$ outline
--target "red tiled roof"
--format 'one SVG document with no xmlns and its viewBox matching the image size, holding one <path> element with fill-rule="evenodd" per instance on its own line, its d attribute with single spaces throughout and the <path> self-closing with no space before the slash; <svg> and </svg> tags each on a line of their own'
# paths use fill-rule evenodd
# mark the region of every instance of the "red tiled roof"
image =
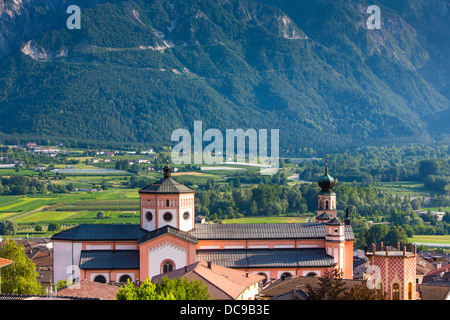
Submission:
<svg viewBox="0 0 450 320">
<path fill-rule="evenodd" d="M 48 251 L 40 251 L 32 257 L 32 261 L 36 264 L 36 267 L 49 267 L 53 266 L 53 257 L 52 252 Z"/>
<path fill-rule="evenodd" d="M 13 261 L 3 258 L 0 257 L 0 267 L 6 266 L 12 263 L 13 263 Z"/>
<path fill-rule="evenodd" d="M 203 261 L 200 261 L 185 267 L 170 272 L 153 277 L 152 282 L 156 281 L 161 282 L 164 276 L 168 276 L 170 279 L 180 277 L 185 277 L 194 280 L 199 280 L 208 285 L 208 290 L 210 294 L 210 298 L 215 298 L 220 300 L 227 299 L 236 299 L 247 288 L 255 284 L 264 280 L 264 276 L 252 273 L 247 273 L 243 271 L 212 264 L 210 268 L 207 262 Z"/>
<path fill-rule="evenodd" d="M 93 281 L 87 280 L 81 280 L 81 281 L 68 287 L 59 290 L 54 296 L 63 297 L 68 297 L 91 298 L 96 298 L 102 300 L 113 300 L 116 298 L 116 294 L 120 287 L 107 284 L 104 284 Z"/>
</svg>

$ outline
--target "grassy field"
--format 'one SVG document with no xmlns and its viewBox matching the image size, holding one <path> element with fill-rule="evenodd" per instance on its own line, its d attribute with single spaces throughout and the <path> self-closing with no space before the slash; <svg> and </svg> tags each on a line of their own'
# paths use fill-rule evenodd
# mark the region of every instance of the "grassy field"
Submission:
<svg viewBox="0 0 450 320">
<path fill-rule="evenodd" d="M 419 182 L 413 181 L 402 181 L 400 182 L 381 182 L 376 184 L 376 188 L 382 191 L 392 193 L 401 196 L 429 196 L 430 192 L 424 188 L 424 184 Z"/>
<path fill-rule="evenodd" d="M 416 235 L 409 239 L 410 242 L 421 243 L 430 243 L 438 245 L 449 245 L 450 247 L 450 235 Z"/>
<path fill-rule="evenodd" d="M 123 188 L 123 183 L 128 181 L 131 174 L 123 175 L 84 174 L 66 175 L 64 179 L 58 179 L 54 173 L 47 172 L 44 179 L 56 184 L 68 185 L 72 183 L 74 188 L 90 188 L 105 181 L 112 187 L 107 190 L 96 192 L 75 192 L 60 194 L 51 193 L 44 195 L 40 194 L 19 196 L 0 196 L 0 220 L 8 219 L 14 221 L 18 226 L 17 236 L 48 236 L 54 234 L 47 230 L 49 223 L 58 223 L 63 229 L 80 224 L 101 223 L 113 224 L 122 223 L 139 223 L 140 219 L 139 213 L 140 207 L 138 188 L 130 189 Z M 208 179 L 213 179 L 217 183 L 226 183 L 226 177 L 230 171 L 209 171 L 183 172 L 173 173 L 178 181 L 192 185 L 206 184 Z M 11 169 L 1 169 L 0 176 L 7 176 L 11 174 L 20 174 L 37 177 L 38 172 L 31 170 L 22 170 L 18 173 Z M 147 172 L 141 171 L 140 177 L 145 177 L 155 181 L 159 180 L 163 175 L 159 172 Z M 101 167 L 88 164 L 80 163 L 74 166 L 79 169 L 93 169 Z M 98 219 L 96 214 L 102 210 L 106 215 L 104 219 Z M 38 232 L 34 230 L 37 224 L 43 229 Z M 101 165 L 105 167 L 114 165 L 109 163 Z M 139 156 L 122 157 L 125 158 L 139 158 Z M 56 168 L 64 167 L 57 164 Z"/>
</svg>

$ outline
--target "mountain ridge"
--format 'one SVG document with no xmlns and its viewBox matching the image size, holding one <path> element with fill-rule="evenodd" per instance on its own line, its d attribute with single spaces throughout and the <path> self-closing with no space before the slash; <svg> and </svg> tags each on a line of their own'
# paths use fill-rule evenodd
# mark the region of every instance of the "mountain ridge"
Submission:
<svg viewBox="0 0 450 320">
<path fill-rule="evenodd" d="M 327 152 L 369 144 L 429 143 L 450 134 L 449 128 L 433 128 L 436 115 L 447 115 L 449 97 L 445 83 L 449 76 L 444 69 L 433 73 L 449 46 L 430 53 L 430 35 L 416 28 L 423 21 L 409 18 L 410 12 L 405 6 L 400 9 L 385 1 L 378 1 L 384 18 L 381 30 L 365 30 L 367 1 L 281 1 L 275 0 L 253 1 L 144 1 L 114 0 L 87 4 L 79 1 L 82 11 L 82 30 L 69 30 L 61 25 L 69 15 L 56 10 L 47 17 L 60 16 L 60 27 L 49 27 L 37 36 L 24 37 L 19 46 L 0 59 L 0 84 L 4 91 L 0 98 L 0 131 L 7 137 L 38 137 L 66 140 L 169 145 L 171 132 L 179 127 L 192 130 L 194 121 L 202 120 L 205 128 L 225 129 L 230 128 L 280 129 L 280 147 L 284 154 L 295 154 L 305 147 Z M 408 1 L 425 12 L 434 12 L 427 1 Z M 440 20 L 447 21 L 450 14 L 445 14 Z"/>
</svg>

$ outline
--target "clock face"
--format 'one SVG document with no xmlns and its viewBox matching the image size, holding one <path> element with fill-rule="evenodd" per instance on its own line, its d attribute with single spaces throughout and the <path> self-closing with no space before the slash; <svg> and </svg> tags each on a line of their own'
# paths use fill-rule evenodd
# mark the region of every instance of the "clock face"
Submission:
<svg viewBox="0 0 450 320">
<path fill-rule="evenodd" d="M 184 220 L 188 220 L 190 216 L 189 211 L 188 213 L 187 211 L 183 213 L 183 218 Z"/>
<path fill-rule="evenodd" d="M 152 212 L 148 211 L 147 211 L 145 215 L 147 221 L 151 222 L 153 220 L 153 216 Z"/>
</svg>

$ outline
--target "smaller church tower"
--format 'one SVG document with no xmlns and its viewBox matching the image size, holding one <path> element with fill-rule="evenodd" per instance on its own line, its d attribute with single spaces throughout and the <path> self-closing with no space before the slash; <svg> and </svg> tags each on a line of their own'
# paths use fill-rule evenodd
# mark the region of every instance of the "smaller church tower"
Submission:
<svg viewBox="0 0 450 320">
<path fill-rule="evenodd" d="M 332 189 L 335 185 L 335 179 L 328 174 L 327 161 L 325 164 L 325 171 L 324 175 L 319 178 L 318 185 L 320 186 L 321 190 L 318 195 L 318 204 L 317 215 L 319 216 L 325 213 L 328 217 L 332 218 L 337 216 L 336 203 L 336 194 Z"/>
<path fill-rule="evenodd" d="M 156 230 L 167 225 L 175 228 L 179 230 L 187 232 L 193 229 L 195 220 L 194 213 L 195 190 L 182 184 L 171 178 L 171 168 L 167 163 L 164 169 L 164 178 L 140 190 L 139 189 L 141 204 L 141 228 L 150 231 Z"/>
<path fill-rule="evenodd" d="M 399 242 L 396 248 L 385 246 L 381 243 L 377 245 L 373 243 L 370 251 L 366 247 L 365 254 L 368 259 L 368 274 L 367 283 L 375 288 L 380 289 L 387 293 L 390 300 L 416 300 L 416 248 L 414 244 L 410 245 L 410 250 L 408 251 L 406 246 L 401 247 Z"/>
</svg>

